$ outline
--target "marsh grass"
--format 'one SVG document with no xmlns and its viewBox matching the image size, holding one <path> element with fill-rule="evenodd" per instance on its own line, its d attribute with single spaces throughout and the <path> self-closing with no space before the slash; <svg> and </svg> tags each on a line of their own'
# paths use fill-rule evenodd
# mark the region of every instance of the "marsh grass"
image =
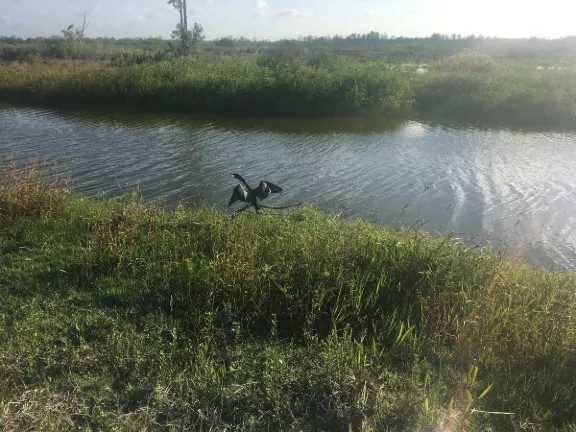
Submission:
<svg viewBox="0 0 576 432">
<path fill-rule="evenodd" d="M 65 194 L 69 193 L 68 185 L 70 178 L 66 178 L 59 182 L 48 183 L 39 173 L 41 169 L 38 161 L 32 161 L 17 170 L 15 158 L 11 157 L 6 166 L 0 169 L 0 191 L 3 197 L 3 212 L 5 217 L 19 218 L 32 215 L 49 217 L 54 216 L 60 211 Z"/>
<path fill-rule="evenodd" d="M 226 56 L 209 56 L 160 62 L 122 61 L 113 66 L 100 62 L 55 62 L 48 65 L 35 65 L 0 68 L 0 101 L 23 104 L 36 104 L 59 107 L 95 107 L 147 111 L 163 111 L 242 116 L 285 116 L 308 117 L 362 115 L 410 116 L 415 112 L 421 115 L 439 115 L 449 118 L 527 124 L 552 124 L 573 125 L 576 121 L 576 73 L 573 69 L 539 70 L 532 65 L 498 61 L 477 53 L 463 53 L 429 64 L 428 73 L 417 73 L 393 64 L 374 61 L 356 61 L 320 52 L 285 57 L 266 54 Z"/>
<path fill-rule="evenodd" d="M 396 112 L 411 107 L 412 95 L 408 81 L 403 75 L 375 64 L 369 65 L 343 60 L 330 67 L 319 68 L 297 60 L 279 64 L 274 67 L 259 66 L 255 56 L 182 59 L 166 62 L 140 64 L 118 67 L 92 68 L 48 72 L 29 69 L 17 72 L 7 68 L 0 70 L 0 100 L 24 103 L 46 103 L 58 106 L 93 106 L 183 112 L 237 115 L 272 115 L 305 116 L 356 114 L 371 112 Z"/>
<path fill-rule="evenodd" d="M 0 207 L 0 423 L 5 431 L 90 429 L 95 430 L 419 430 L 517 430 L 528 425 L 533 430 L 570 429 L 576 420 L 576 279 L 574 273 L 553 273 L 479 252 L 449 238 L 439 240 L 413 230 L 390 231 L 361 221 L 349 222 L 305 208 L 283 214 L 242 215 L 234 220 L 216 209 L 166 211 L 143 203 L 137 194 L 125 197 L 122 202 L 94 201 L 69 192 L 65 181 L 45 185 L 34 166 L 19 169 L 13 166 L 3 172 Z"/>
<path fill-rule="evenodd" d="M 572 68 L 565 69 L 539 70 L 533 66 L 516 63 L 498 62 L 485 55 L 474 53 L 462 53 L 432 65 L 429 74 L 415 75 L 413 83 L 415 98 L 415 106 L 421 114 L 434 113 L 447 117 L 468 120 L 475 119 L 517 124 L 542 124 L 573 125 L 576 121 L 576 71 Z"/>
</svg>

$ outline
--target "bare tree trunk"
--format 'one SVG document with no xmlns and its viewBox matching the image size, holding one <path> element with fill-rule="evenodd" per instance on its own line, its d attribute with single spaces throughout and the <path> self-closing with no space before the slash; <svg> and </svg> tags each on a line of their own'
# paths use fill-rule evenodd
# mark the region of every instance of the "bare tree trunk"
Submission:
<svg viewBox="0 0 576 432">
<path fill-rule="evenodd" d="M 181 8 L 183 16 L 183 30 L 182 35 L 183 49 L 185 54 L 188 55 L 189 49 L 189 42 L 190 44 L 188 31 L 187 12 L 187 0 L 181 0 Z"/>
<path fill-rule="evenodd" d="M 188 30 L 187 13 L 187 0 L 182 0 L 183 17 L 183 21 L 184 29 L 187 33 Z"/>
<path fill-rule="evenodd" d="M 87 29 L 90 24 L 90 22 L 87 22 L 87 16 L 86 11 L 83 16 L 83 22 L 79 30 L 78 35 L 78 36 L 81 41 L 83 39 L 85 34 L 85 30 Z"/>
<path fill-rule="evenodd" d="M 173 34 L 174 39 L 179 39 L 181 46 L 181 53 L 186 54 L 188 50 L 189 39 L 188 34 L 187 9 L 187 0 L 168 0 L 168 4 L 174 8 L 178 10 L 180 18 L 180 22 Z"/>
<path fill-rule="evenodd" d="M 180 35 L 182 47 L 182 49 L 185 53 L 186 44 L 185 37 L 185 20 L 184 5 L 183 0 L 181 0 L 179 5 L 180 23 Z"/>
</svg>

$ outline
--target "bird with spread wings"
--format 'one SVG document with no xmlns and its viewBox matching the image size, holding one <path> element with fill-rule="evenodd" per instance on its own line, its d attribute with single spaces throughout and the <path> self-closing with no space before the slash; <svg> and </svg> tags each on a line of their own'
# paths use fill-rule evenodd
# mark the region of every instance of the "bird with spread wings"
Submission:
<svg viewBox="0 0 576 432">
<path fill-rule="evenodd" d="M 233 193 L 228 206 L 230 206 L 240 200 L 248 205 L 238 211 L 245 211 L 248 207 L 253 206 L 257 212 L 262 208 L 268 208 L 258 202 L 267 198 L 272 194 L 284 192 L 282 188 L 269 181 L 261 181 L 257 188 L 251 188 L 242 176 L 235 173 L 231 175 L 242 183 L 238 185 L 234 188 Z"/>
</svg>

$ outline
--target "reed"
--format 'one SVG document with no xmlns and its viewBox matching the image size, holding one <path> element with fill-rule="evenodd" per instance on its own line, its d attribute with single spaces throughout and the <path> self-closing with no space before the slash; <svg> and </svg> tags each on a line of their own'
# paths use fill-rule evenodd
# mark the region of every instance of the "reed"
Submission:
<svg viewBox="0 0 576 432">
<path fill-rule="evenodd" d="M 459 54 L 428 65 L 426 73 L 417 73 L 414 69 L 397 64 L 369 61 L 356 61 L 324 53 L 309 53 L 305 55 L 269 55 L 201 56 L 197 58 L 157 61 L 157 55 L 123 57 L 114 63 L 69 61 L 0 67 L 0 102 L 59 107 L 94 107 L 144 111 L 180 112 L 204 114 L 243 116 L 291 116 L 296 117 L 363 116 L 427 117 L 440 116 L 446 119 L 484 121 L 519 124 L 544 124 L 572 126 L 576 124 L 576 72 L 571 69 L 537 69 L 534 65 L 496 61 L 487 56 L 474 53 Z"/>
<path fill-rule="evenodd" d="M 330 67 L 314 67 L 302 61 L 291 61 L 270 67 L 259 65 L 256 57 L 232 57 L 187 59 L 113 67 L 101 67 L 53 70 L 29 68 L 17 71 L 12 68 L 0 69 L 0 101 L 68 107 L 111 107 L 128 109 L 236 115 L 322 116 L 396 112 L 409 108 L 412 103 L 412 94 L 408 80 L 403 74 L 373 64 L 363 65 L 355 62 L 342 60 Z"/>
<path fill-rule="evenodd" d="M 431 65 L 429 74 L 416 76 L 412 84 L 415 95 L 415 106 L 421 114 L 432 114 L 454 119 L 479 120 L 506 123 L 576 125 L 576 71 L 572 68 L 537 69 L 534 65 L 496 61 L 487 56 L 474 53 L 463 53 Z"/>
</svg>

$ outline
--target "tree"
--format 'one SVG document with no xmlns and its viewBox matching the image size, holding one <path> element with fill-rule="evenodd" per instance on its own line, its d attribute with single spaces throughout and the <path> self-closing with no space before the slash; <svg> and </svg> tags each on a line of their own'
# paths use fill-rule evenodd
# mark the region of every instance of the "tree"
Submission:
<svg viewBox="0 0 576 432">
<path fill-rule="evenodd" d="M 46 44 L 45 51 L 50 52 L 50 56 L 54 56 L 57 58 L 78 58 L 80 55 L 81 48 L 84 43 L 83 41 L 86 29 L 87 29 L 90 23 L 87 19 L 86 13 L 84 13 L 82 24 L 76 28 L 74 24 L 69 25 L 66 29 L 61 31 L 63 38 L 63 44 L 61 39 L 53 38 Z"/>
<path fill-rule="evenodd" d="M 200 47 L 200 42 L 204 40 L 205 38 L 203 27 L 199 23 L 194 23 L 192 30 L 188 30 L 187 11 L 187 0 L 168 0 L 168 4 L 170 5 L 179 11 L 180 18 L 180 22 L 172 33 L 172 38 L 180 42 L 178 47 L 172 47 L 179 55 L 188 55 L 191 53 L 197 53 Z"/>
<path fill-rule="evenodd" d="M 198 52 L 200 48 L 200 42 L 202 42 L 205 38 L 203 27 L 199 24 L 195 22 L 192 31 L 191 30 L 190 44 L 194 53 Z"/>
<path fill-rule="evenodd" d="M 84 39 L 85 31 L 88 27 L 90 23 L 91 22 L 87 22 L 87 18 L 86 11 L 83 16 L 83 21 L 81 25 L 77 30 L 76 28 L 76 35 L 79 40 L 83 40 Z"/>
<path fill-rule="evenodd" d="M 175 8 L 175 9 L 179 11 L 180 17 L 180 24 L 182 27 L 187 29 L 185 23 L 185 8 L 186 0 L 168 0 L 168 4 Z"/>
<path fill-rule="evenodd" d="M 176 27 L 172 34 L 172 38 L 180 40 L 181 46 L 181 50 L 182 54 L 187 54 L 189 46 L 189 38 L 187 18 L 187 0 L 168 0 L 168 4 L 178 11 L 180 16 L 180 23 Z"/>
</svg>

